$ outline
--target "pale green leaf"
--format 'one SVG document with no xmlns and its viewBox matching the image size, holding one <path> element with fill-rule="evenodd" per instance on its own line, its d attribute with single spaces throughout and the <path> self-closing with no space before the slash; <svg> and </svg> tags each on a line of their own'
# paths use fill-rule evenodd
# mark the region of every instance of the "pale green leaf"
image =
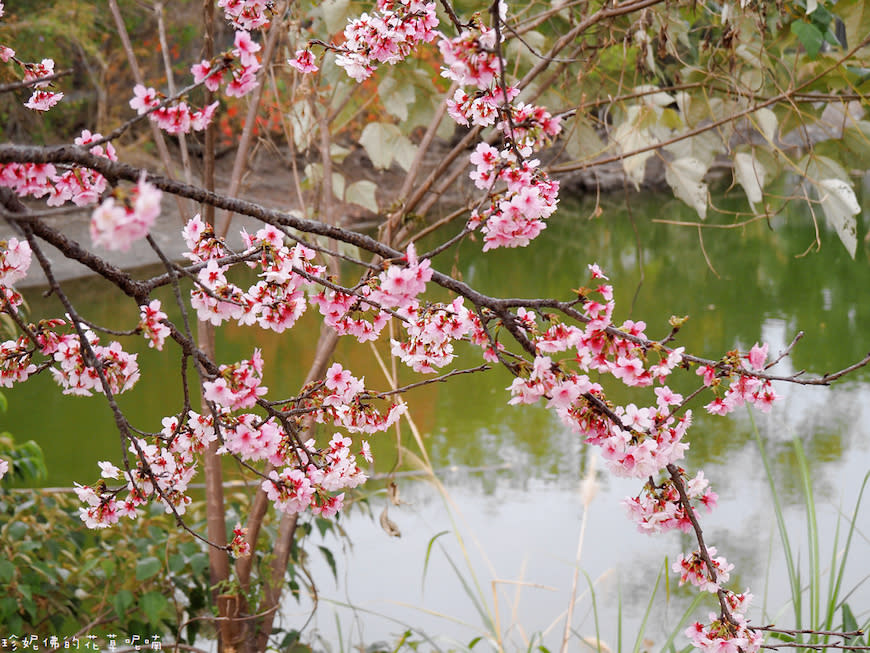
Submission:
<svg viewBox="0 0 870 653">
<path fill-rule="evenodd" d="M 582 159 L 598 155 L 603 151 L 604 147 L 598 133 L 586 116 L 578 112 L 571 125 L 564 130 L 566 134 L 565 144 L 566 150 L 570 157 L 574 159 Z"/>
<path fill-rule="evenodd" d="M 344 176 L 337 172 L 332 172 L 332 186 L 333 194 L 336 198 L 340 200 L 344 197 L 345 189 L 345 180 Z"/>
<path fill-rule="evenodd" d="M 653 145 L 659 142 L 648 128 L 640 127 L 639 123 L 644 116 L 639 107 L 631 106 L 627 112 L 627 119 L 612 132 L 612 137 L 620 151 L 624 154 Z M 634 183 L 636 190 L 644 180 L 646 162 L 653 155 L 653 151 L 649 151 L 624 158 L 622 162 L 625 175 Z"/>
<path fill-rule="evenodd" d="M 694 158 L 701 162 L 705 170 L 709 168 L 716 156 L 726 149 L 717 131 L 709 130 L 687 139 L 683 139 L 667 145 L 663 149 L 673 156 L 675 160 L 687 158 Z"/>
<path fill-rule="evenodd" d="M 754 153 L 738 152 L 734 157 L 734 169 L 735 179 L 743 188 L 752 209 L 755 210 L 755 205 L 762 201 L 762 192 L 766 179 L 767 174 L 765 168 L 757 158 Z"/>
<path fill-rule="evenodd" d="M 767 108 L 761 108 L 752 115 L 756 121 L 758 129 L 768 141 L 773 142 L 777 133 L 778 123 L 777 119 L 773 111 Z"/>
<path fill-rule="evenodd" d="M 857 242 L 857 226 L 855 217 L 861 210 L 854 192 L 850 184 L 842 179 L 831 178 L 821 180 L 818 184 L 821 205 L 828 222 L 835 230 L 852 258 L 855 257 Z"/>
<path fill-rule="evenodd" d="M 407 171 L 416 155 L 416 146 L 406 137 L 402 134 L 397 126 L 389 123 L 369 123 L 364 129 L 360 138 L 360 142 L 375 167 L 381 169 L 388 169 L 394 160 Z"/>
<path fill-rule="evenodd" d="M 848 46 L 852 47 L 856 45 L 870 33 L 870 6 L 863 2 L 855 2 L 855 0 L 841 0 L 832 8 L 832 12 L 837 16 L 842 19 L 845 27 Z"/>
<path fill-rule="evenodd" d="M 398 81 L 392 76 L 387 76 L 381 82 L 378 87 L 378 91 L 383 106 L 386 111 L 401 121 L 406 121 L 409 116 L 409 105 L 415 101 L 415 89 L 412 84 L 404 83 Z"/>
<path fill-rule="evenodd" d="M 307 163 L 303 170 L 305 176 L 302 184 L 304 189 L 313 189 L 319 185 L 323 178 L 323 166 L 319 163 Z"/>
<path fill-rule="evenodd" d="M 308 148 L 315 133 L 316 117 L 308 101 L 302 100 L 292 104 L 287 114 L 290 124 L 293 139 L 297 149 L 304 150 Z"/>
<path fill-rule="evenodd" d="M 806 170 L 806 176 L 813 181 L 824 179 L 839 179 L 843 180 L 848 179 L 848 174 L 842 165 L 838 162 L 828 157 L 812 153 L 803 157 L 798 164 L 798 167 Z"/>
<path fill-rule="evenodd" d="M 343 162 L 346 157 L 350 154 L 351 150 L 334 143 L 330 144 L 330 156 L 332 160 L 338 163 Z"/>
<path fill-rule="evenodd" d="M 666 164 L 666 180 L 674 192 L 675 196 L 696 210 L 702 220 L 706 218 L 708 191 L 707 185 L 702 180 L 706 172 L 706 167 L 697 159 L 691 157 L 679 159 Z"/>
<path fill-rule="evenodd" d="M 348 186 L 345 193 L 345 201 L 365 208 L 377 214 L 379 209 L 376 197 L 377 186 L 374 182 L 367 180 L 363 180 L 352 183 Z"/>
<path fill-rule="evenodd" d="M 659 91 L 659 87 L 652 85 L 642 85 L 634 88 L 634 93 L 650 93 L 642 97 L 638 100 L 649 107 L 664 107 L 673 103 L 675 98 L 663 91 Z"/>
</svg>

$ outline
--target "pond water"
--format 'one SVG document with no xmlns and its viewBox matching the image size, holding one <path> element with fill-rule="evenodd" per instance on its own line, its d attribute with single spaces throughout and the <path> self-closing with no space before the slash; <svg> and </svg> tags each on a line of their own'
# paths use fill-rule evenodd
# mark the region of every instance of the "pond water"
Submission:
<svg viewBox="0 0 870 653">
<path fill-rule="evenodd" d="M 313 545 L 311 565 L 321 604 L 306 631 L 338 651 L 380 640 L 394 642 L 410 626 L 441 643 L 452 640 L 465 645 L 478 636 L 500 632 L 507 650 L 521 650 L 538 633 L 552 650 L 560 643 L 575 567 L 581 568 L 573 626 L 578 636 L 595 637 L 597 617 L 602 639 L 611 649 L 623 648 L 632 650 L 660 569 L 692 546 L 686 535 L 648 537 L 637 532 L 625 517 L 619 501 L 638 492 L 641 483 L 598 472 L 599 492 L 588 508 L 579 564 L 576 555 L 584 512 L 579 486 L 591 463 L 585 447 L 543 408 L 507 406 L 509 375 L 497 369 L 482 375 L 467 375 L 408 393 L 407 401 L 441 485 L 399 477 L 402 505 L 389 510 L 403 537 L 389 538 L 377 520 L 387 500 L 382 483 L 364 487 L 368 510 L 350 510 L 340 521 L 350 540 L 311 538 L 337 553 L 338 583 Z M 479 241 L 435 259 L 435 268 L 454 272 L 485 293 L 527 297 L 566 296 L 586 279 L 586 263 L 598 262 L 615 284 L 616 319 L 646 320 L 651 338 L 666 335 L 669 315 L 690 316 L 677 341 L 692 353 L 715 359 L 734 347 L 746 350 L 757 341 L 770 342 L 771 352 L 781 352 L 799 330 L 806 334 L 780 372 L 826 373 L 861 359 L 870 349 L 870 269 L 864 249 L 853 262 L 833 234 L 821 229 L 821 249 L 799 257 L 814 240 L 810 215 L 798 208 L 771 220 L 733 229 L 698 229 L 652 222 L 656 219 L 695 220 L 694 215 L 673 197 L 632 196 L 628 212 L 624 197 L 602 199 L 603 215 L 591 221 L 592 202 L 564 202 L 541 237 L 527 249 L 481 254 Z M 730 586 L 756 594 L 755 621 L 793 623 L 785 572 L 768 485 L 752 426 L 756 425 L 770 459 L 797 559 L 807 562 L 804 496 L 792 440 L 799 440 L 806 454 L 817 506 L 823 560 L 829 560 L 838 516 L 851 511 L 870 464 L 868 370 L 861 369 L 829 389 L 778 385 L 783 400 L 770 413 L 712 418 L 697 403 L 686 467 L 704 470 L 720 497 L 720 506 L 702 521 L 708 541 L 737 566 Z M 109 410 L 99 398 L 63 397 L 46 374 L 8 392 L 11 407 L 2 427 L 20 440 L 34 438 L 45 449 L 51 487 L 95 480 L 97 459 L 120 460 L 120 446 Z M 294 394 L 307 368 L 316 318 L 309 314 L 297 328 L 280 336 L 230 326 L 219 334 L 218 355 L 226 363 L 248 357 L 254 345 L 264 350 L 266 384 L 279 396 Z M 119 402 L 137 427 L 158 430 L 160 417 L 178 411 L 178 360 L 140 347 L 141 382 Z M 88 279 L 69 283 L 82 313 L 96 323 L 126 329 L 137 321 L 134 305 L 118 304 L 100 281 Z M 663 579 L 640 648 L 658 650 L 694 595 Z M 342 344 L 335 357 L 375 389 L 387 386 L 368 348 Z M 846 591 L 870 573 L 867 510 L 859 518 Z M 373 439 L 377 473 L 390 471 L 398 455 L 392 434 Z M 284 626 L 297 628 L 308 619 L 312 602 L 289 600 L 282 611 Z M 61 314 L 53 300 L 33 291 L 26 294 L 34 315 Z M 421 454 L 408 429 L 403 429 L 404 470 Z M 866 620 L 870 594 L 863 584 L 849 602 Z M 614 402 L 646 401 L 627 391 L 609 391 Z M 467 368 L 478 364 L 476 353 L 467 349 Z M 694 378 L 676 388 L 694 388 Z"/>
</svg>

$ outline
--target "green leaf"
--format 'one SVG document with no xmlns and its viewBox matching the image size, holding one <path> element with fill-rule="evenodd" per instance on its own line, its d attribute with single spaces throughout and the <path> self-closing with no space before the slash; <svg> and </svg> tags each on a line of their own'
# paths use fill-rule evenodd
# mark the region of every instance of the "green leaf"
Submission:
<svg viewBox="0 0 870 653">
<path fill-rule="evenodd" d="M 7 537 L 12 541 L 20 541 L 24 539 L 24 537 L 28 530 L 27 525 L 20 521 L 16 521 L 9 525 L 7 532 Z"/>
<path fill-rule="evenodd" d="M 197 544 L 191 541 L 187 541 L 180 544 L 178 548 L 183 555 L 190 557 L 194 555 L 199 552 L 199 548 Z"/>
<path fill-rule="evenodd" d="M 171 572 L 176 574 L 180 572 L 184 569 L 185 565 L 185 559 L 183 555 L 179 554 L 174 554 L 169 557 L 168 562 L 168 567 Z"/>
<path fill-rule="evenodd" d="M 685 158 L 695 158 L 702 164 L 704 170 L 708 169 L 715 159 L 717 155 L 725 151 L 725 144 L 717 131 L 707 131 L 692 137 L 677 141 L 663 148 L 677 160 Z"/>
<path fill-rule="evenodd" d="M 331 520 L 326 519 L 322 517 L 317 517 L 315 520 L 315 524 L 322 537 L 332 528 L 333 524 Z"/>
<path fill-rule="evenodd" d="M 0 600 L 0 620 L 7 624 L 7 616 L 14 614 L 17 610 L 17 601 L 11 597 L 6 597 L 1 599 Z"/>
<path fill-rule="evenodd" d="M 140 606 L 147 617 L 151 625 L 159 625 L 162 614 L 168 606 L 168 602 L 164 596 L 158 592 L 152 591 L 143 595 L 140 600 Z"/>
<path fill-rule="evenodd" d="M 298 149 L 303 151 L 307 149 L 311 143 L 312 139 L 316 132 L 317 117 L 307 99 L 303 99 L 292 104 L 289 109 L 287 114 L 290 124 L 294 143 Z"/>
<path fill-rule="evenodd" d="M 321 552 L 325 558 L 331 570 L 336 581 L 338 580 L 337 575 L 337 571 L 336 562 L 333 553 L 327 548 L 325 546 L 319 545 L 318 548 Z"/>
<path fill-rule="evenodd" d="M 160 571 L 162 567 L 161 561 L 154 557 L 149 556 L 138 561 L 136 565 L 136 569 L 135 576 L 137 580 L 142 581 L 152 577 Z"/>
<path fill-rule="evenodd" d="M 843 621 L 842 628 L 844 632 L 858 631 L 860 628 L 848 603 L 844 603 L 842 609 L 842 615 Z"/>
<path fill-rule="evenodd" d="M 0 560 L 0 582 L 7 583 L 11 581 L 14 576 L 15 572 L 15 565 L 8 560 Z"/>
<path fill-rule="evenodd" d="M 7 412 L 8 406 L 8 401 L 3 393 L 0 393 L 0 412 L 5 413 Z"/>
<path fill-rule="evenodd" d="M 209 563 L 207 554 L 200 552 L 190 557 L 190 565 L 194 575 L 198 575 L 207 568 Z"/>
<path fill-rule="evenodd" d="M 842 142 L 834 144 L 845 146 L 846 150 L 841 149 L 838 153 L 848 167 L 861 170 L 870 169 L 870 122 L 863 120 L 850 121 L 850 123 L 843 132 Z"/>
<path fill-rule="evenodd" d="M 796 21 L 791 24 L 791 31 L 798 39 L 810 58 L 815 58 L 818 54 L 824 41 L 824 35 L 815 25 L 800 21 Z"/>
<path fill-rule="evenodd" d="M 126 589 L 122 589 L 112 597 L 111 602 L 119 619 L 123 619 L 124 616 L 127 610 L 134 602 L 134 597 L 131 591 Z"/>
</svg>

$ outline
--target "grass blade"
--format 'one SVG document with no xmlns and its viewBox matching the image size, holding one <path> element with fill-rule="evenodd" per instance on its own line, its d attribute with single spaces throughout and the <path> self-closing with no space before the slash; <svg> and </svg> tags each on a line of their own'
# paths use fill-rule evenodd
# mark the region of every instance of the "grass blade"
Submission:
<svg viewBox="0 0 870 653">
<path fill-rule="evenodd" d="M 655 600 L 656 595 L 663 576 L 667 571 L 666 567 L 663 566 L 658 575 L 642 621 L 638 632 L 633 651 L 633 653 L 639 653 L 643 639 L 647 622 L 651 613 Z"/>
<path fill-rule="evenodd" d="M 803 487 L 807 519 L 807 531 L 809 555 L 808 563 L 809 567 L 809 593 L 810 625 L 814 628 L 821 628 L 820 611 L 821 572 L 819 557 L 819 538 L 811 476 L 803 447 L 799 439 L 794 439 L 793 443 L 800 472 Z M 817 641 L 814 636 L 811 641 Z"/>
<path fill-rule="evenodd" d="M 782 545 L 788 574 L 793 606 L 795 615 L 795 629 L 802 629 L 802 615 L 801 602 L 802 596 L 800 584 L 799 571 L 794 562 L 789 536 L 785 522 L 781 503 L 777 491 L 772 469 L 756 424 L 752 410 L 748 410 L 752 431 L 758 446 L 773 500 L 775 515 Z"/>
</svg>

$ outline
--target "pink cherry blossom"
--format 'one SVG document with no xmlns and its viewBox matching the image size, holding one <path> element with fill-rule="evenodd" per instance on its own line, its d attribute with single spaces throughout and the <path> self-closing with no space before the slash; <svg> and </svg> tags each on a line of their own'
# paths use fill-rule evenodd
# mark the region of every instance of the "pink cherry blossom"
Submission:
<svg viewBox="0 0 870 653">
<path fill-rule="evenodd" d="M 144 173 L 139 182 L 120 203 L 114 196 L 107 199 L 91 214 L 90 231 L 94 244 L 108 249 L 127 251 L 134 242 L 146 236 L 160 212 L 161 191 L 145 180 Z"/>
<path fill-rule="evenodd" d="M 40 90 L 36 90 L 24 105 L 27 108 L 38 111 L 47 111 L 59 103 L 65 94 L 58 92 L 53 92 Z"/>
<path fill-rule="evenodd" d="M 763 371 L 768 353 L 768 345 L 766 342 L 760 347 L 757 342 L 751 349 L 749 353 L 746 357 L 749 363 L 750 369 L 758 371 Z"/>
<path fill-rule="evenodd" d="M 307 49 L 301 49 L 296 51 L 295 56 L 287 61 L 288 64 L 303 74 L 306 74 L 315 72 L 319 69 L 314 62 L 315 60 L 313 53 Z"/>
</svg>

